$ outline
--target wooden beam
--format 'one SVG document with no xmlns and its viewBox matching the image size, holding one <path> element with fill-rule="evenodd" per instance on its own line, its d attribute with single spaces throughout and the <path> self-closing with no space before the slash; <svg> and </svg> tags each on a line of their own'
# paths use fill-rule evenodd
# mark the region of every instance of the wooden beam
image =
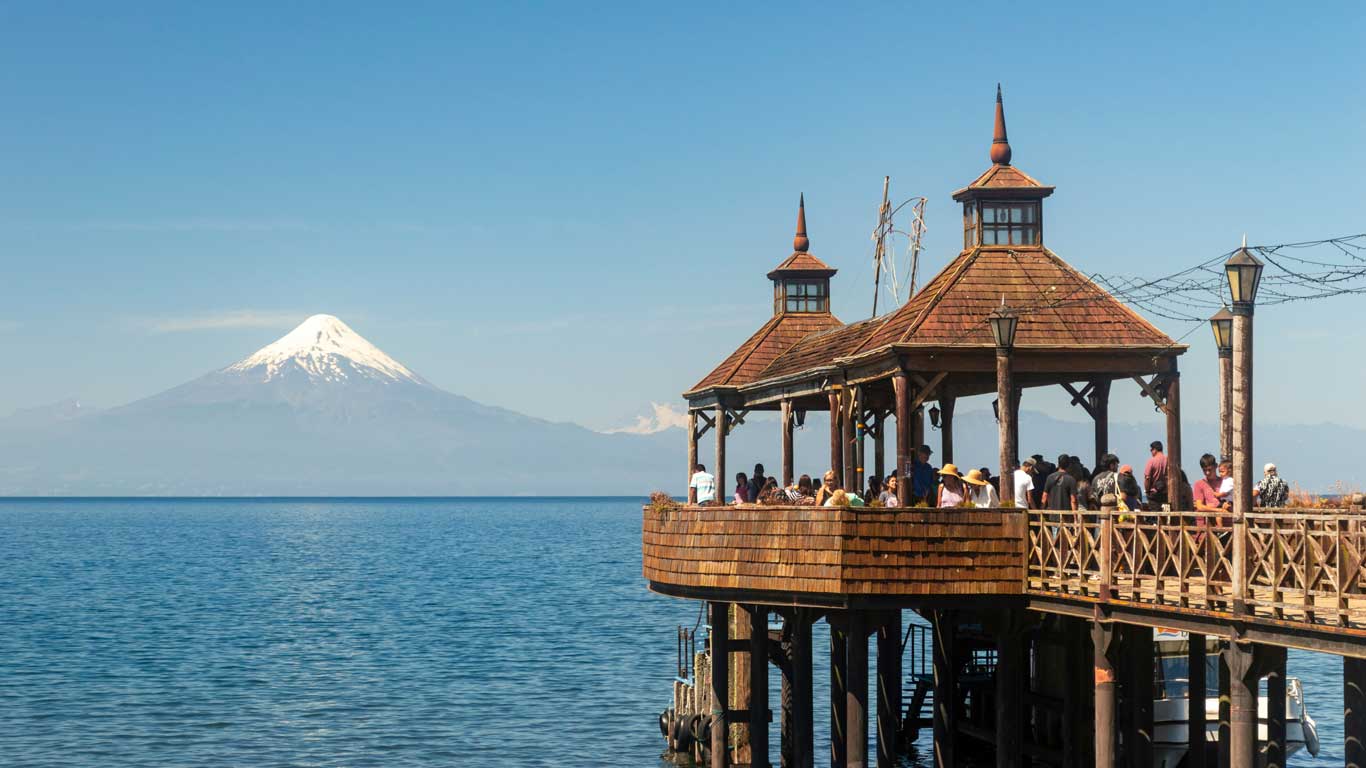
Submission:
<svg viewBox="0 0 1366 768">
<path fill-rule="evenodd" d="M 1136 382 L 1145 396 L 1152 400 L 1159 411 L 1166 413 L 1168 412 L 1168 404 L 1156 391 L 1152 382 L 1145 381 L 1141 376 L 1134 375 L 1131 379 Z M 1153 382 L 1156 382 L 1158 377 L 1154 376 Z"/>
<path fill-rule="evenodd" d="M 1069 382 L 1062 382 L 1061 386 L 1072 396 L 1071 405 L 1076 406 L 1081 406 L 1094 420 L 1095 416 L 1087 397 L 1095 383 L 1089 381 L 1083 389 L 1078 390 Z"/>
<path fill-rule="evenodd" d="M 921 385 L 914 400 L 911 402 L 910 409 L 914 410 L 919 408 L 936 393 L 939 386 L 947 376 L 948 372 L 939 372 L 929 382 L 925 382 L 921 377 L 912 375 L 915 380 Z"/>
</svg>

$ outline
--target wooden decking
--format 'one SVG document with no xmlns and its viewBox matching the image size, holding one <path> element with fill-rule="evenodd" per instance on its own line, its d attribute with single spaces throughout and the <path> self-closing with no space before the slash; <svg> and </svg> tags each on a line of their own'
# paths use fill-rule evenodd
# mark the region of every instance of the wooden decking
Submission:
<svg viewBox="0 0 1366 768">
<path fill-rule="evenodd" d="M 1024 510 L 830 508 L 758 506 L 682 507 L 643 511 L 643 572 L 655 591 L 690 596 L 740 592 L 773 595 L 776 602 L 829 604 L 851 597 L 891 599 L 901 596 L 1021 595 L 1024 589 L 1026 522 Z"/>
</svg>

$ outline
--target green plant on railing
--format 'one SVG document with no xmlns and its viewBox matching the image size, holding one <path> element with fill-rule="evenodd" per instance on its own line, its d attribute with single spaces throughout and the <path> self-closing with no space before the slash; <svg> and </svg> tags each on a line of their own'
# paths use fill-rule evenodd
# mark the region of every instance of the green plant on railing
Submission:
<svg viewBox="0 0 1366 768">
<path fill-rule="evenodd" d="M 662 491 L 655 491 L 650 494 L 649 499 L 648 507 L 650 511 L 659 514 L 675 511 L 683 506 L 670 495 Z"/>
</svg>

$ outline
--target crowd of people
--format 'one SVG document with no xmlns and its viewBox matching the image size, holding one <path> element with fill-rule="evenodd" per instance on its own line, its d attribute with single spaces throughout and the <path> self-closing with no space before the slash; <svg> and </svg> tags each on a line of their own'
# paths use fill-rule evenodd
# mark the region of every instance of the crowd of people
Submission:
<svg viewBox="0 0 1366 768">
<path fill-rule="evenodd" d="M 1140 478 L 1114 454 L 1104 454 L 1094 470 L 1087 468 L 1078 457 L 1062 453 L 1053 464 L 1038 453 L 1024 460 L 1011 472 L 1010 485 L 1015 506 L 1053 510 L 1099 509 L 1103 495 L 1113 495 L 1120 511 L 1175 509 L 1208 512 L 1217 520 L 1231 512 L 1235 488 L 1231 463 L 1207 453 L 1198 460 L 1202 476 L 1192 485 L 1182 470 L 1175 495 L 1168 486 L 1168 465 L 1162 441 L 1153 441 Z M 868 477 L 867 488 L 844 488 L 835 470 L 829 470 L 817 481 L 805 473 L 788 486 L 766 474 L 763 464 L 755 464 L 752 474 L 736 473 L 730 503 L 859 507 L 870 506 L 893 507 L 900 506 L 900 483 L 908 483 L 910 506 L 999 508 L 1003 478 L 992 475 L 988 466 L 962 472 L 953 462 L 934 467 L 931 447 L 920 445 L 905 473 Z M 1274 464 L 1267 463 L 1261 480 L 1253 490 L 1254 504 L 1263 507 L 1284 507 L 1289 497 L 1289 486 L 1279 475 Z M 698 505 L 726 504 L 726 497 L 716 478 L 700 463 L 695 466 L 690 485 Z"/>
</svg>

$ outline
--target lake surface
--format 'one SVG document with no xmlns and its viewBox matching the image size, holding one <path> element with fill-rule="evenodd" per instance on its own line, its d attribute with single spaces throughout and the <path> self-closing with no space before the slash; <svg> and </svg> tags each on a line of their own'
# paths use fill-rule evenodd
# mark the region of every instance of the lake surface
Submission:
<svg viewBox="0 0 1366 768">
<path fill-rule="evenodd" d="M 0 502 L 0 766 L 661 766 L 662 743 L 654 718 L 669 702 L 676 661 L 675 626 L 698 621 L 698 604 L 651 595 L 641 577 L 639 499 L 454 500 L 56 500 Z M 1291 652 L 1289 674 L 1302 678 L 1325 745 L 1318 761 L 1301 754 L 1291 765 L 1342 765 L 1340 659 Z M 817 744 L 828 744 L 826 667 L 816 653 Z M 926 765 L 927 742 L 908 759 L 906 765 Z M 816 626 L 816 649 L 829 642 L 824 623 Z"/>
</svg>

